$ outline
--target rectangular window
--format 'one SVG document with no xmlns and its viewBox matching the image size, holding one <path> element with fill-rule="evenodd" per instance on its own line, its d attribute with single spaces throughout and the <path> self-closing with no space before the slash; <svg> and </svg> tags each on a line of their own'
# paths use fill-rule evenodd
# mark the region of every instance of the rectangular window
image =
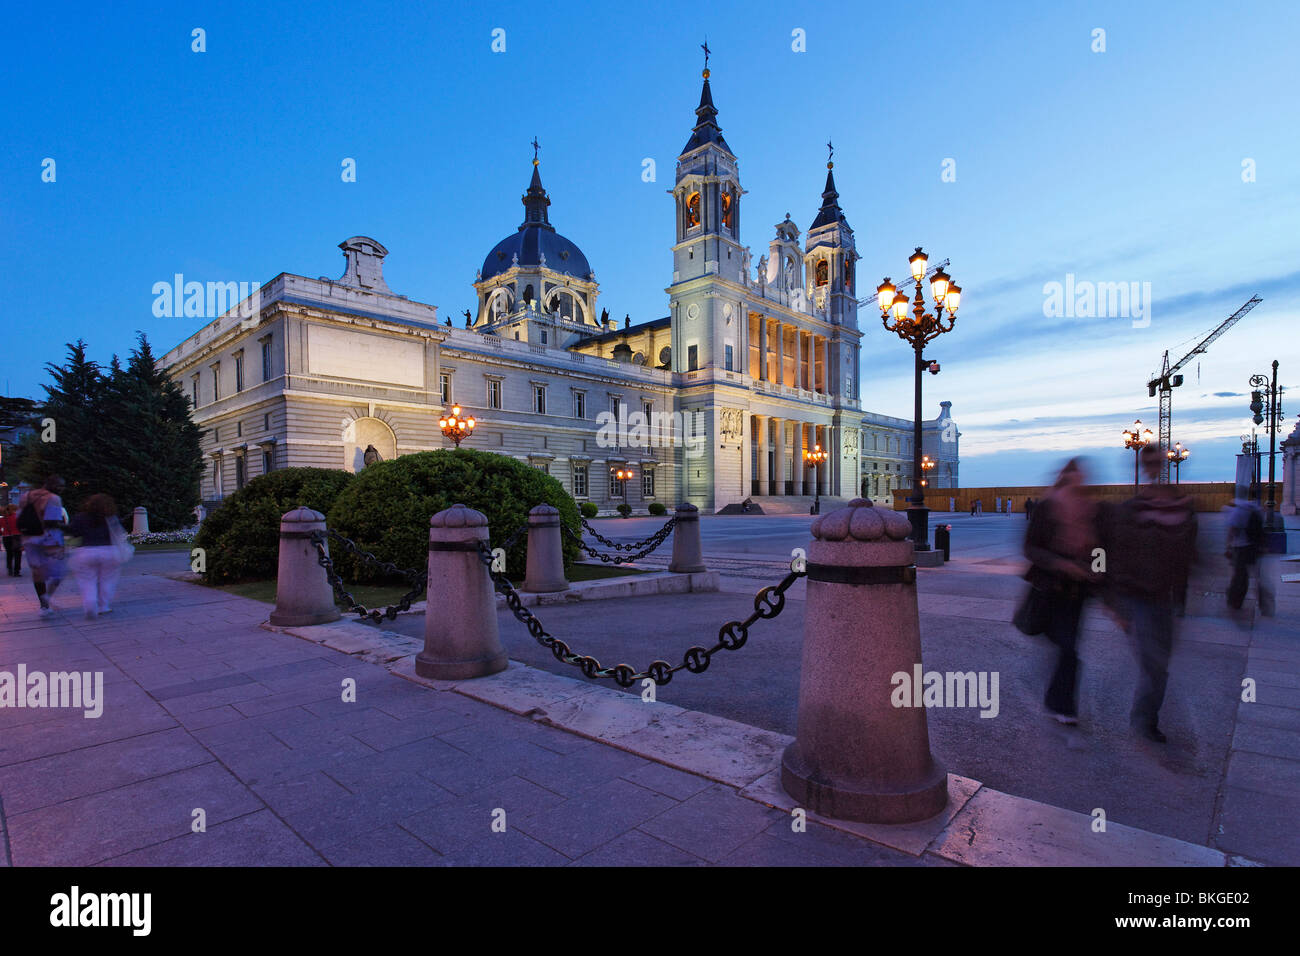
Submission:
<svg viewBox="0 0 1300 956">
<path fill-rule="evenodd" d="M 544 345 L 548 343 L 548 331 L 543 328 L 540 332 L 540 343 Z"/>
<path fill-rule="evenodd" d="M 734 369 L 734 350 L 732 345 L 728 344 L 724 346 L 725 365 L 725 369 L 730 371 Z"/>
<path fill-rule="evenodd" d="M 265 448 L 262 452 L 262 473 L 265 474 L 273 471 L 273 450 L 269 448 Z"/>
<path fill-rule="evenodd" d="M 625 480 L 616 478 L 616 469 L 612 466 L 609 473 L 609 498 L 625 497 Z"/>
<path fill-rule="evenodd" d="M 237 490 L 243 488 L 245 484 L 246 474 L 245 456 L 240 455 L 235 457 L 235 478 Z"/>
<path fill-rule="evenodd" d="M 261 343 L 261 357 L 263 382 L 270 381 L 272 374 L 271 341 L 269 337 Z"/>
<path fill-rule="evenodd" d="M 688 348 L 688 371 L 694 371 L 698 369 L 698 345 L 690 345 Z"/>
<path fill-rule="evenodd" d="M 271 417 L 269 412 L 264 414 L 263 425 L 264 431 L 269 431 L 271 426 L 271 422 L 270 421 Z"/>
<path fill-rule="evenodd" d="M 573 495 L 576 497 L 586 497 L 588 494 L 588 470 L 586 465 L 575 465 L 573 468 Z"/>
<path fill-rule="evenodd" d="M 492 409 L 499 409 L 502 407 L 501 402 L 501 380 L 492 379 L 488 381 L 488 407 Z"/>
<path fill-rule="evenodd" d="M 236 437 L 242 437 L 242 422 L 236 422 Z"/>
<path fill-rule="evenodd" d="M 533 411 L 538 414 L 546 414 L 546 390 L 545 386 L 534 386 L 533 390 L 534 402 L 534 406 Z"/>
<path fill-rule="evenodd" d="M 213 398 L 214 402 L 220 400 L 220 368 L 219 364 L 212 366 Z"/>
<path fill-rule="evenodd" d="M 645 418 L 647 427 L 649 426 L 653 416 L 653 403 L 648 401 L 644 401 L 642 410 Z"/>
<path fill-rule="evenodd" d="M 197 408 L 198 404 L 198 393 L 199 381 L 198 376 L 194 376 L 191 381 L 191 398 L 193 407 Z"/>
<path fill-rule="evenodd" d="M 443 372 L 440 376 L 440 399 L 443 405 L 449 405 L 452 403 L 451 392 L 451 375 Z"/>
<path fill-rule="evenodd" d="M 574 417 L 578 419 L 585 419 L 585 393 L 581 392 L 574 392 Z"/>
<path fill-rule="evenodd" d="M 235 392 L 241 392 L 244 386 L 243 369 L 243 355 L 238 353 L 235 357 Z"/>
<path fill-rule="evenodd" d="M 652 498 L 655 496 L 654 483 L 654 471 L 651 469 L 645 469 L 642 475 L 642 496 L 645 498 Z"/>
</svg>

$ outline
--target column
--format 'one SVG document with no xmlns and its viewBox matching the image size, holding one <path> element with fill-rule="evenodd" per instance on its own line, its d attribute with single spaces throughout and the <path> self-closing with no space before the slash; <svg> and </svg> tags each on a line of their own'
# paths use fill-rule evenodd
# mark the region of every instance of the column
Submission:
<svg viewBox="0 0 1300 956">
<path fill-rule="evenodd" d="M 822 386 L 822 381 L 817 372 L 817 361 L 822 352 L 820 344 L 821 337 L 815 334 L 810 334 L 810 345 L 809 366 L 811 385 L 811 390 L 815 392 L 821 392 L 824 390 Z"/>
<path fill-rule="evenodd" d="M 826 478 L 829 459 L 815 470 L 815 477 L 817 493 L 823 495 L 827 495 L 827 485 Z M 818 425 L 813 428 L 813 436 L 815 444 L 819 444 L 823 453 L 828 451 L 826 443 L 825 426 Z"/>
<path fill-rule="evenodd" d="M 775 432 L 774 445 L 774 479 L 775 485 L 774 494 L 782 496 L 786 495 L 786 445 L 785 434 L 787 421 L 782 418 L 773 418 Z"/>
<path fill-rule="evenodd" d="M 824 380 L 824 390 L 827 395 L 833 394 L 832 387 L 831 342 L 828 337 L 823 339 L 824 349 L 824 372 L 823 376 Z"/>
<path fill-rule="evenodd" d="M 806 467 L 803 456 L 804 448 L 804 437 L 805 423 L 795 421 L 794 425 L 793 434 L 792 465 L 793 491 L 794 496 L 801 496 L 805 493 L 804 488 L 804 478 L 806 471 Z"/>
<path fill-rule="evenodd" d="M 779 321 L 776 324 L 776 343 L 777 361 L 775 381 L 780 385 L 787 385 L 784 369 L 784 364 L 785 352 L 784 348 L 785 338 L 785 324 Z"/>
<path fill-rule="evenodd" d="M 766 316 L 759 315 L 758 319 L 759 325 L 759 377 L 761 381 L 768 381 L 767 353 L 768 349 L 767 342 L 767 320 Z"/>
<path fill-rule="evenodd" d="M 797 327 L 793 327 L 793 380 L 792 384 L 797 388 L 803 388 L 803 381 L 800 356 L 802 351 L 801 341 L 802 335 L 800 331 Z"/>
<path fill-rule="evenodd" d="M 754 418 L 755 424 L 755 444 L 757 464 L 758 495 L 763 496 L 769 495 L 769 473 L 767 451 L 767 417 L 755 414 Z"/>
</svg>

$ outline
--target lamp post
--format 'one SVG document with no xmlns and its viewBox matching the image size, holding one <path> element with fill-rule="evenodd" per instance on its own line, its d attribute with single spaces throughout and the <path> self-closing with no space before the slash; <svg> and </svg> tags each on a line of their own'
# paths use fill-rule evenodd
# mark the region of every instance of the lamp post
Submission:
<svg viewBox="0 0 1300 956">
<path fill-rule="evenodd" d="M 906 295 L 897 291 L 888 276 L 877 289 L 878 303 L 882 313 L 882 323 L 887 331 L 893 332 L 913 347 L 914 357 L 913 493 L 909 500 L 908 516 L 912 526 L 912 537 L 916 551 L 928 551 L 928 511 L 925 507 L 922 480 L 922 372 L 926 370 L 938 375 L 939 365 L 923 358 L 923 349 L 928 342 L 953 328 L 962 291 L 940 267 L 930 278 L 931 293 L 935 304 L 934 314 L 926 313 L 922 289 L 928 258 L 919 246 L 909 260 L 910 271 L 916 286 L 909 319 L 909 301 Z"/>
<path fill-rule="evenodd" d="M 1252 375 L 1249 381 L 1253 389 L 1250 407 L 1253 414 L 1252 421 L 1257 425 L 1264 423 L 1266 417 L 1269 436 L 1269 497 L 1265 515 L 1265 527 L 1271 530 L 1281 530 L 1281 525 L 1276 521 L 1275 474 L 1276 436 L 1278 422 L 1281 415 L 1280 400 L 1280 391 L 1277 383 L 1278 361 L 1274 360 L 1271 367 L 1271 383 L 1269 376 L 1261 374 Z"/>
<path fill-rule="evenodd" d="M 931 470 L 935 468 L 936 464 L 928 455 L 922 455 L 921 466 L 923 476 L 921 480 L 922 487 L 928 487 L 928 475 Z"/>
<path fill-rule="evenodd" d="M 819 470 L 822 463 L 826 461 L 827 455 L 819 443 L 814 445 L 813 449 L 804 451 L 805 464 L 814 468 L 815 501 L 812 514 L 820 514 L 820 475 Z"/>
<path fill-rule="evenodd" d="M 476 425 L 475 419 L 471 416 L 463 416 L 459 405 L 454 405 L 449 415 L 440 418 L 439 425 L 444 436 L 452 440 L 457 448 L 463 440 L 471 435 Z"/>
<path fill-rule="evenodd" d="M 626 482 L 634 477 L 634 472 L 629 468 L 618 467 L 620 468 L 611 468 L 611 473 L 615 479 L 619 482 L 620 496 L 626 500 L 627 496 Z"/>
<path fill-rule="evenodd" d="M 1175 484 L 1180 483 L 1180 464 L 1190 456 L 1190 450 L 1182 446 L 1180 442 L 1176 442 L 1173 448 L 1166 452 L 1166 456 L 1174 468 L 1175 474 Z"/>
<path fill-rule="evenodd" d="M 1151 442 L 1153 435 L 1150 429 L 1142 429 L 1142 424 L 1140 420 L 1136 420 L 1131 430 L 1124 430 L 1123 435 L 1125 447 L 1135 451 L 1134 480 L 1135 490 L 1139 484 L 1139 461 L 1141 449 Z"/>
</svg>

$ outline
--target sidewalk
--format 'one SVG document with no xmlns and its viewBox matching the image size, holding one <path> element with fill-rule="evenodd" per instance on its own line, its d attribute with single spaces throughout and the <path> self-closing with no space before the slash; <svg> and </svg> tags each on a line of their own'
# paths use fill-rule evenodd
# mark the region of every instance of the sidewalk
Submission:
<svg viewBox="0 0 1300 956">
<path fill-rule="evenodd" d="M 0 669 L 103 671 L 104 716 L 87 720 L 80 711 L 0 708 L 0 859 L 13 865 L 620 865 L 951 865 L 955 864 L 1228 865 L 1245 862 L 1213 849 L 1111 823 L 1106 835 L 1092 833 L 1087 816 L 997 792 L 965 778 L 950 778 L 951 802 L 944 816 L 910 827 L 874 827 L 808 819 L 806 832 L 794 832 L 789 802 L 772 772 L 788 737 L 519 665 L 491 678 L 454 684 L 417 680 L 409 669 L 410 641 L 351 621 L 279 634 L 264 628 L 268 605 L 151 575 L 125 575 L 115 613 L 92 623 L 81 619 L 72 582 L 56 597 L 57 616 L 39 618 L 28 580 L 0 579 Z M 1251 816 L 1256 809 L 1240 800 L 1227 811 Z M 355 682 L 356 702 L 341 699 L 348 680 Z M 200 809 L 207 832 L 191 832 Z"/>
</svg>

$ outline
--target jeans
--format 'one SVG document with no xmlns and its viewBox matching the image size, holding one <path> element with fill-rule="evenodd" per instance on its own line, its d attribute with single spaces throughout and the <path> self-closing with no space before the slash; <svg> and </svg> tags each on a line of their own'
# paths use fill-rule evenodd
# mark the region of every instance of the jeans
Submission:
<svg viewBox="0 0 1300 956">
<path fill-rule="evenodd" d="M 1054 594 L 1051 598 L 1051 614 L 1046 636 L 1058 649 L 1057 662 L 1044 699 L 1045 704 L 1052 712 L 1072 717 L 1077 716 L 1077 690 L 1080 667 L 1077 645 L 1083 598 Z"/>
<path fill-rule="evenodd" d="M 1157 726 L 1159 712 L 1163 703 L 1168 680 L 1168 668 L 1173 646 L 1173 608 L 1171 604 L 1156 600 L 1133 597 L 1126 602 L 1130 625 L 1130 633 L 1135 642 L 1140 666 L 1139 681 L 1130 716 L 1132 724 L 1153 728 Z"/>
<path fill-rule="evenodd" d="M 4 540 L 4 546 L 6 554 L 6 565 L 9 575 L 17 575 L 21 572 L 22 550 L 22 540 L 20 535 L 5 535 Z"/>
</svg>

